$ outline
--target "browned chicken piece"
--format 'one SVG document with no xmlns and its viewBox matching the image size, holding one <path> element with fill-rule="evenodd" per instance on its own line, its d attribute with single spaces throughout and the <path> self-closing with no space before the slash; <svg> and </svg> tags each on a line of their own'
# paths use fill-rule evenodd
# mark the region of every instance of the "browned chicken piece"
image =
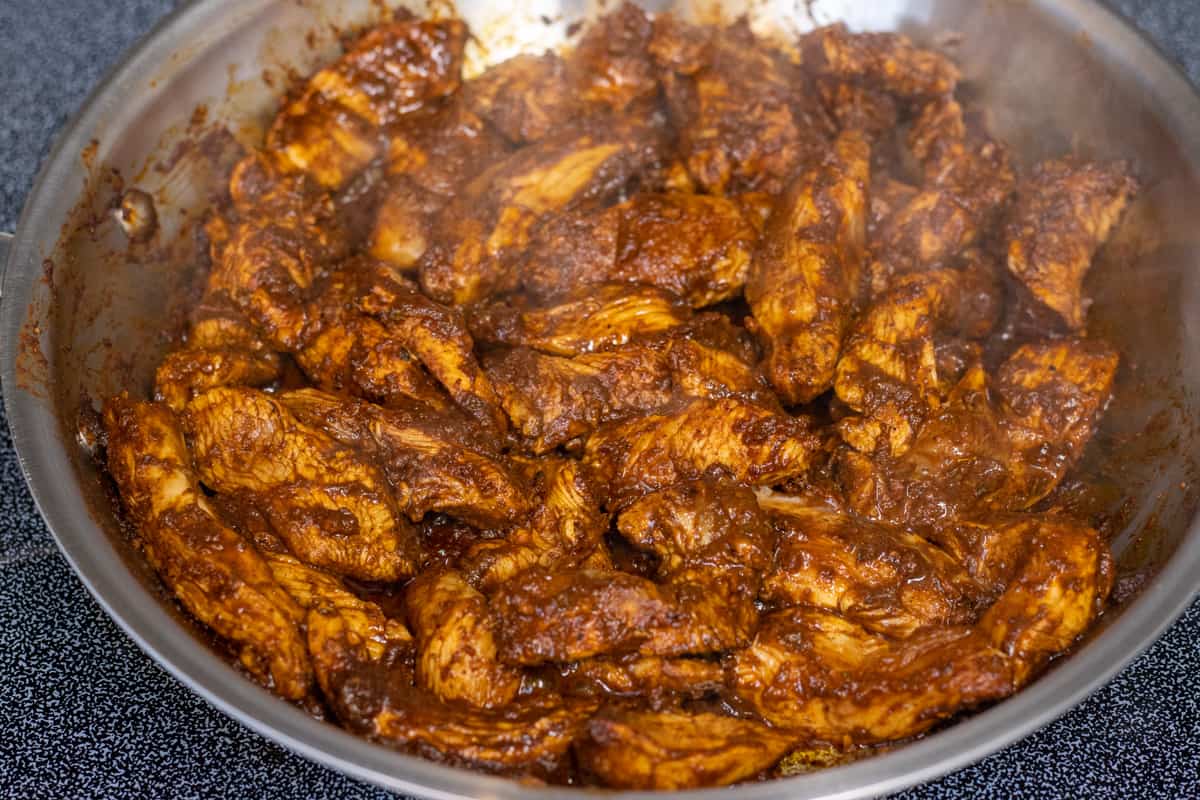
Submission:
<svg viewBox="0 0 1200 800">
<path fill-rule="evenodd" d="M 1000 595 L 977 625 L 990 639 L 991 644 L 1012 659 L 1016 684 L 1024 684 L 1055 655 L 1065 650 L 1091 626 L 1107 600 L 1113 581 L 1114 566 L 1110 549 L 1094 529 L 1069 519 L 1037 515 L 992 513 L 960 519 L 938 531 L 934 536 L 969 570 L 974 579 Z"/>
<path fill-rule="evenodd" d="M 795 736 L 757 721 L 713 714 L 676 711 L 658 712 L 610 708 L 603 710 L 588 722 L 585 735 L 576 747 L 582 767 L 612 788 L 639 790 L 674 790 L 728 785 L 751 778 L 775 764 L 795 743 Z"/>
<path fill-rule="evenodd" d="M 881 447 L 895 457 L 905 452 L 928 415 L 940 407 L 945 397 L 943 376 L 939 372 L 938 345 L 945 340 L 980 339 L 992 331 L 998 319 L 1004 295 L 994 265 L 980 254 L 964 270 L 944 269 L 903 276 L 894 281 L 891 288 L 872 303 L 853 326 L 837 365 L 834 386 L 837 398 L 858 414 L 841 420 L 837 428 L 843 440 L 859 452 L 874 453 Z"/>
<path fill-rule="evenodd" d="M 906 99 L 952 94 L 960 77 L 959 69 L 946 57 L 934 51 L 917 47 L 908 37 L 893 33 L 851 33 L 843 22 L 813 30 L 801 37 L 799 42 L 804 69 L 816 75 L 863 83 Z"/>
<path fill-rule="evenodd" d="M 477 708 L 497 708 L 508 704 L 516 697 L 522 682 L 522 670 L 498 662 L 493 617 L 485 597 L 454 571 L 435 571 L 422 574 L 409 583 L 405 591 L 405 608 L 416 637 L 418 653 L 415 673 L 417 684 L 446 702 L 462 702 Z"/>
<path fill-rule="evenodd" d="M 295 554 L 312 565 L 339 574 L 366 580 L 393 581 L 415 573 L 419 544 L 414 529 L 400 516 L 381 470 L 363 456 L 316 429 L 303 424 L 274 397 L 252 389 L 220 387 L 201 394 L 187 405 L 183 420 L 202 482 L 215 491 L 252 495 L 265 510 L 273 528 Z"/>
<path fill-rule="evenodd" d="M 259 153 L 247 157 L 238 164 L 230 180 L 230 190 L 240 218 L 223 248 L 221 260 L 213 264 L 206 290 L 209 297 L 228 297 L 273 347 L 291 352 L 303 345 L 311 324 L 305 301 L 330 264 L 345 254 L 346 236 L 339 223 L 331 199 L 303 175 L 284 175 L 269 155 Z"/>
<path fill-rule="evenodd" d="M 743 291 L 758 233 L 735 202 L 721 197 L 683 193 L 638 193 L 625 202 L 603 211 L 567 213 L 546 224 L 536 235 L 520 273 L 524 288 L 546 298 L 584 285 L 623 282 L 655 286 L 671 292 L 698 308 L 732 299 Z"/>
<path fill-rule="evenodd" d="M 196 395 L 214 387 L 235 385 L 258 386 L 269 384 L 279 377 L 281 370 L 279 355 L 268 347 L 236 310 L 223 304 L 206 304 L 199 309 L 192 322 L 183 346 L 167 355 L 155 372 L 155 399 L 165 403 L 178 413 Z"/>
<path fill-rule="evenodd" d="M 107 436 L 107 464 L 148 561 L 180 603 L 201 622 L 234 645 L 241 665 L 283 697 L 299 700 L 308 694 L 313 675 L 300 627 L 304 613 L 274 579 L 270 569 L 252 545 L 226 526 L 218 517 L 199 486 L 190 455 L 174 414 L 164 405 L 131 400 L 124 394 L 108 399 L 102 415 Z"/>
<path fill-rule="evenodd" d="M 500 134 L 513 143 L 522 144 L 537 142 L 585 114 L 582 99 L 572 82 L 567 62 L 558 54 L 548 51 L 540 55 L 521 54 L 497 64 L 464 85 L 463 91 L 472 110 L 491 124 Z"/>
<path fill-rule="evenodd" d="M 644 698 L 651 707 L 660 708 L 684 698 L 698 698 L 717 691 L 724 685 L 724 670 L 719 662 L 693 658 L 665 658 L 634 655 L 616 658 L 596 658 L 560 665 L 558 669 L 558 683 L 564 692 L 571 695 L 629 697 Z"/>
<path fill-rule="evenodd" d="M 298 98 L 282 109 L 267 135 L 267 147 L 278 151 L 293 169 L 312 175 L 323 186 L 333 189 L 340 187 L 382 152 L 380 129 L 431 102 L 452 94 L 459 88 L 463 50 L 468 36 L 466 25 L 458 19 L 422 20 L 410 18 L 375 27 L 352 45 L 345 55 L 313 76 Z"/>
<path fill-rule="evenodd" d="M 413 685 L 413 668 L 406 656 L 411 652 L 409 643 L 401 640 L 381 649 L 372 645 L 371 631 L 361 623 L 374 617 L 378 609 L 368 614 L 346 614 L 318 606 L 309 611 L 308 635 L 318 679 L 331 709 L 346 726 L 373 738 L 436 760 L 497 772 L 543 775 L 553 773 L 594 706 L 584 701 L 562 702 L 550 693 L 518 699 L 502 709 L 492 710 L 444 703 L 430 692 Z"/>
<path fill-rule="evenodd" d="M 405 687 L 397 688 L 384 683 L 376 693 L 361 692 L 356 686 L 357 680 L 350 677 L 343 692 L 347 699 L 334 704 L 343 720 L 353 728 L 379 741 L 434 760 L 485 771 L 511 775 L 529 775 L 536 779 L 543 779 L 560 770 L 570 748 L 595 708 L 594 704 L 584 699 L 559 702 L 557 698 L 541 696 L 519 699 L 501 709 L 474 709 L 469 707 L 445 705 L 426 693 Z"/>
<path fill-rule="evenodd" d="M 658 70 L 648 51 L 652 36 L 652 22 L 640 7 L 625 1 L 617 10 L 602 17 L 589 27 L 567 59 L 574 92 L 586 105 L 617 114 L 632 110 L 642 103 L 656 99 L 659 87 Z"/>
<path fill-rule="evenodd" d="M 899 125 L 900 110 L 896 98 L 885 90 L 872 86 L 834 78 L 825 78 L 817 81 L 817 90 L 828 113 L 841 131 L 853 130 L 861 132 L 872 143 L 892 134 Z"/>
<path fill-rule="evenodd" d="M 308 645 L 316 666 L 318 681 L 324 690 L 328 690 L 328 669 L 323 661 L 326 656 L 323 645 L 333 630 L 345 630 L 364 656 L 373 662 L 381 662 L 412 649 L 413 638 L 402 621 L 388 618 L 377 604 L 361 599 L 347 589 L 337 577 L 305 564 L 285 553 L 268 552 L 263 555 L 276 581 L 307 614 Z"/>
<path fill-rule="evenodd" d="M 594 208 L 618 196 L 644 172 L 661 160 L 665 145 L 662 129 L 638 120 L 599 120 L 585 125 L 568 126 L 492 165 L 463 186 L 437 219 L 438 237 L 421 262 L 421 285 L 428 294 L 439 301 L 460 304 L 478 301 L 496 292 L 515 288 L 518 280 L 513 262 L 525 251 L 537 226 L 554 214 L 577 209 Z"/>
<path fill-rule="evenodd" d="M 770 48 L 757 38 L 744 20 L 723 30 L 697 29 L 675 20 L 656 26 L 650 50 L 665 72 L 663 80 L 671 121 L 680 134 L 679 146 L 691 175 L 706 192 L 717 195 L 759 190 L 774 194 L 782 192 L 791 176 L 806 160 L 828 149 L 834 126 L 815 93 L 781 53 Z"/>
<path fill-rule="evenodd" d="M 639 549 L 659 556 L 656 582 L 624 572 L 528 570 L 500 587 L 492 600 L 499 622 L 502 659 L 517 664 L 576 661 L 600 655 L 636 652 L 648 656 L 674 656 L 719 652 L 747 643 L 758 621 L 757 598 L 763 571 L 769 567 L 775 536 L 750 490 L 700 480 L 646 496 L 623 513 L 618 523 L 621 534 Z"/>
<path fill-rule="evenodd" d="M 322 283 L 320 290 L 307 307 L 313 330 L 294 354 L 297 363 L 312 382 L 324 390 L 353 394 L 390 405 L 416 401 L 447 411 L 453 404 L 414 355 L 384 324 L 363 312 L 361 305 L 376 280 L 393 280 L 387 273 L 390 268 L 369 259 L 353 258 L 339 264 Z"/>
<path fill-rule="evenodd" d="M 386 408 L 308 388 L 278 395 L 279 402 L 303 424 L 318 429 L 349 448 L 365 454 L 382 468 L 400 511 L 416 522 L 430 512 L 443 512 L 480 526 L 505 525 L 522 521 L 531 511 L 525 483 L 505 462 L 496 443 L 485 430 L 455 412 L 443 412 L 414 403 Z"/>
<path fill-rule="evenodd" d="M 619 509 L 647 493 L 705 476 L 722 475 L 737 482 L 752 485 L 774 485 L 807 472 L 821 443 L 809 418 L 788 416 L 737 397 L 714 400 L 697 400 L 676 411 L 643 417 L 602 427 L 588 441 L 583 460 L 609 489 L 608 508 Z"/>
<path fill-rule="evenodd" d="M 474 356 L 474 342 L 459 311 L 437 303 L 422 295 L 415 285 L 390 266 L 370 259 L 351 259 L 334 272 L 311 307 L 309 315 L 320 327 L 296 357 L 302 368 L 324 388 L 337 391 L 352 388 L 371 399 L 379 399 L 391 404 L 414 399 L 440 408 L 446 405 L 421 368 L 427 369 L 458 406 L 485 425 L 503 433 L 508 423 L 491 384 Z"/>
<path fill-rule="evenodd" d="M 431 300 L 420 292 L 415 284 L 396 275 L 386 274 L 373 282 L 369 293 L 362 300 L 363 311 L 384 323 L 392 337 L 396 339 L 423 364 L 445 389 L 458 406 L 482 424 L 502 433 L 507 430 L 507 420 L 493 387 L 474 355 L 474 342 L 461 312 Z"/>
<path fill-rule="evenodd" d="M 917 735 L 943 719 L 972 706 L 1007 696 L 1015 689 L 1011 659 L 990 644 L 987 636 L 968 626 L 939 626 L 922 629 L 903 639 L 894 639 L 871 631 L 837 613 L 799 605 L 764 617 L 753 645 L 728 657 L 728 679 L 734 695 L 771 725 L 800 736 L 836 743 L 869 743 L 897 740 Z"/>
<path fill-rule="evenodd" d="M 860 515 L 904 525 L 928 525 L 972 511 L 1013 511 L 1027 509 L 1047 495 L 1079 460 L 1110 395 L 1119 357 L 1100 341 L 1062 340 L 1024 345 L 1001 367 L 993 383 L 979 365 L 971 368 L 943 405 L 925 423 L 909 450 L 899 458 L 873 456 L 848 450 L 841 453 L 839 475 L 850 506 Z"/>
<path fill-rule="evenodd" d="M 431 241 L 435 217 L 465 182 L 508 152 L 507 144 L 459 97 L 431 113 L 410 115 L 390 131 L 387 177 L 368 246 L 373 256 L 403 269 L 414 269 Z"/>
<path fill-rule="evenodd" d="M 474 585 L 487 593 L 527 569 L 538 566 L 548 569 L 571 568 L 584 563 L 603 545 L 602 538 L 608 526 L 608 517 L 599 510 L 600 493 L 577 461 L 557 458 L 540 459 L 534 470 L 533 483 L 540 488 L 541 501 L 529 521 L 517 527 L 502 538 L 481 541 L 470 548 L 462 560 L 462 571 Z"/>
<path fill-rule="evenodd" d="M 1057 314 L 1070 329 L 1078 330 L 1084 328 L 1086 308 L 1082 293 L 1082 283 L 1096 253 L 1112 233 L 1136 190 L 1136 184 L 1125 163 L 1094 163 L 1067 158 L 1039 164 L 1019 188 L 1018 200 L 1006 230 L 1008 243 L 1007 260 L 1009 271 L 1026 287 L 1036 300 Z"/>
<path fill-rule="evenodd" d="M 692 318 L 691 308 L 674 295 L 659 288 L 616 283 L 580 287 L 552 300 L 536 304 L 523 297 L 511 297 L 477 306 L 468 312 L 468 324 L 477 341 L 483 344 L 500 344 L 526 347 L 553 355 L 570 356 L 609 350 L 626 344 L 636 337 L 661 332 L 680 326 Z"/>
<path fill-rule="evenodd" d="M 868 144 L 857 131 L 841 134 L 830 157 L 797 178 L 776 208 L 753 261 L 746 287 L 746 299 L 753 313 L 753 326 L 768 350 L 764 369 L 784 404 L 806 403 L 832 386 L 837 357 L 857 303 L 865 245 L 870 153 Z"/>
<path fill-rule="evenodd" d="M 771 406 L 772 399 L 750 358 L 738 350 L 737 333 L 725 317 L 713 314 L 697 317 L 693 322 L 660 335 L 642 338 L 612 350 L 569 358 L 549 355 L 525 348 L 496 351 L 484 357 L 484 366 L 515 429 L 523 436 L 532 452 L 543 453 L 589 434 L 602 424 L 663 409 L 688 397 L 741 396 Z"/>
<path fill-rule="evenodd" d="M 888 175 L 873 172 L 871 185 L 869 191 L 869 215 L 867 229 L 869 242 L 876 242 L 891 219 L 902 209 L 908 206 L 919 191 L 917 187 Z"/>
<path fill-rule="evenodd" d="M 566 58 L 548 51 L 540 55 L 520 54 L 490 68 L 480 76 L 465 84 L 464 92 L 472 109 L 510 141 L 519 144 L 536 142 L 583 117 L 623 112 L 640 103 L 654 98 L 658 89 L 657 72 L 647 50 L 651 34 L 651 22 L 639 7 L 627 3 L 596 21 Z"/>
<path fill-rule="evenodd" d="M 819 503 L 778 495 L 760 495 L 760 505 L 770 511 L 779 539 L 772 568 L 765 577 L 761 598 L 778 607 L 805 605 L 836 612 L 874 632 L 901 639 L 926 626 L 971 624 L 984 599 L 984 589 L 945 551 L 914 534 L 886 524 L 864 520 Z"/>
<path fill-rule="evenodd" d="M 969 129 L 959 103 L 949 96 L 928 101 L 922 108 L 909 133 L 909 147 L 921 164 L 924 175 L 923 186 L 906 204 L 891 214 L 873 239 L 874 257 L 868 269 L 868 282 L 873 295 L 885 291 L 895 275 L 949 265 L 974 245 L 992 224 L 1013 193 L 1017 181 L 1005 147 L 984 134 Z"/>
</svg>

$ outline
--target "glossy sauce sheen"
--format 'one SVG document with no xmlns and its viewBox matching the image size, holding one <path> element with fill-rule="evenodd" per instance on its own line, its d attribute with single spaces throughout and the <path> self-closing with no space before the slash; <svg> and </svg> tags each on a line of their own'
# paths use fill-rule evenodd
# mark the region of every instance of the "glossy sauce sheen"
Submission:
<svg viewBox="0 0 1200 800">
<path fill-rule="evenodd" d="M 1087 331 L 1082 279 L 1137 188 L 1126 166 L 1064 158 L 1021 166 L 954 99 L 959 70 L 944 56 L 893 34 L 856 35 L 837 25 L 806 33 L 786 55 L 745 26 L 697 27 L 627 5 L 592 24 L 569 52 L 522 55 L 463 81 L 464 23 L 402 16 L 365 33 L 286 101 L 262 145 L 231 170 L 228 200 L 207 215 L 208 275 L 179 345 L 158 368 L 154 398 L 109 397 L 102 413 L 105 462 L 148 560 L 180 603 L 219 637 L 253 679 L 369 738 L 434 760 L 529 780 L 637 789 L 692 788 L 771 778 L 809 764 L 832 765 L 911 737 L 1018 690 L 1092 626 L 1113 587 L 1113 559 L 1092 518 L 1064 500 L 1110 396 L 1120 355 Z"/>
</svg>

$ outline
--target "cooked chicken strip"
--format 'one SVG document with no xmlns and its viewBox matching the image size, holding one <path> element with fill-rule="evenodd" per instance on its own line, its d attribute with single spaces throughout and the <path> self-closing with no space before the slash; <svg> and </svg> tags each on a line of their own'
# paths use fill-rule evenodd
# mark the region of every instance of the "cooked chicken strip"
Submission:
<svg viewBox="0 0 1200 800">
<path fill-rule="evenodd" d="M 438 760 L 497 772 L 547 774 L 554 771 L 594 706 L 584 701 L 560 702 L 556 696 L 547 694 L 519 699 L 501 710 L 476 709 L 443 703 L 430 692 L 413 686 L 412 667 L 405 657 L 411 645 L 403 636 L 383 647 L 374 646 L 372 629 L 363 623 L 383 616 L 373 604 L 363 603 L 362 613 L 345 613 L 342 603 L 315 605 L 308 617 L 309 642 L 318 678 L 331 709 L 346 726 L 384 742 Z"/>
<path fill-rule="evenodd" d="M 425 104 L 453 93 L 459 87 L 462 56 L 468 33 L 465 23 L 457 19 L 421 20 L 409 18 L 373 28 L 350 47 L 345 56 L 314 75 L 298 98 L 282 109 L 267 135 L 267 147 L 280 152 L 293 169 L 310 174 L 326 188 L 339 188 L 377 156 L 383 148 L 379 130 Z"/>
<path fill-rule="evenodd" d="M 445 405 L 420 371 L 423 365 L 464 412 L 501 433 L 508 423 L 490 382 L 474 357 L 474 343 L 459 312 L 428 299 L 413 284 L 389 266 L 369 259 L 354 259 L 339 266 L 312 305 L 318 310 L 309 314 L 322 328 L 296 356 L 301 366 L 325 388 L 339 390 L 351 384 L 370 398 L 377 397 L 394 404 L 411 398 L 438 407 Z"/>
<path fill-rule="evenodd" d="M 720 30 L 693 28 L 673 18 L 656 24 L 650 50 L 665 71 L 664 84 L 671 121 L 681 136 L 679 145 L 691 176 L 710 195 L 760 190 L 777 195 L 803 161 L 827 149 L 833 126 L 818 98 L 783 55 L 767 46 L 753 34 L 745 20 Z"/>
<path fill-rule="evenodd" d="M 960 519 L 933 534 L 953 556 L 963 563 L 977 581 L 1001 595 L 980 620 L 978 627 L 988 635 L 993 646 L 1013 659 L 1015 681 L 1022 685 L 1057 654 L 1067 649 L 1093 622 L 1102 609 L 1112 586 L 1114 567 L 1110 549 L 1095 530 L 1072 520 L 1037 515 L 992 513 Z"/>
<path fill-rule="evenodd" d="M 779 607 L 805 605 L 834 611 L 876 633 L 901 639 L 926 626 L 972 624 L 984 598 L 984 589 L 944 550 L 913 534 L 891 526 L 863 520 L 821 504 L 778 495 L 760 494 L 759 504 L 770 511 L 779 538 L 773 565 L 765 578 L 761 598 Z"/>
<path fill-rule="evenodd" d="M 622 282 L 655 286 L 674 293 L 697 308 L 729 300 L 742 292 L 758 235 L 737 204 L 727 198 L 683 193 L 638 193 L 625 202 L 602 211 L 568 213 L 548 222 L 534 239 L 520 274 L 525 288 L 541 296 L 552 296 L 583 285 Z"/>
<path fill-rule="evenodd" d="M 903 525 L 934 523 L 970 511 L 1027 509 L 1049 493 L 1080 458 L 1110 395 L 1119 357 L 1102 342 L 1075 339 L 1023 345 L 999 370 L 992 390 L 981 367 L 970 369 L 943 406 L 926 421 L 909 450 L 898 459 L 844 451 L 838 470 L 850 507 L 862 515 Z"/>
<path fill-rule="evenodd" d="M 645 698 L 651 707 L 658 708 L 682 698 L 697 698 L 718 690 L 723 686 L 724 672 L 720 663 L 696 658 L 668 658 L 641 656 L 629 656 L 618 658 L 594 658 L 562 665 L 558 669 L 559 686 L 567 693 L 573 695 L 631 697 Z"/>
<path fill-rule="evenodd" d="M 373 256 L 405 270 L 415 269 L 430 242 L 436 216 L 462 186 L 479 172 L 508 153 L 508 146 L 459 96 L 433 112 L 409 115 L 389 131 L 387 176 L 368 247 Z"/>
<path fill-rule="evenodd" d="M 399 514 L 382 472 L 370 461 L 316 429 L 299 422 L 277 399 L 258 391 L 241 388 L 217 388 L 199 396 L 187 405 L 183 420 L 202 481 L 215 491 L 254 495 L 265 510 L 273 528 L 293 552 L 315 566 L 363 580 L 395 581 L 416 572 L 418 543 L 415 531 Z"/>
<path fill-rule="evenodd" d="M 331 265 L 345 254 L 347 237 L 338 220 L 332 200 L 302 174 L 286 175 L 271 154 L 257 153 L 246 157 L 237 165 L 230 180 L 230 190 L 239 218 L 224 246 L 221 259 L 213 264 L 206 290 L 209 295 L 228 297 L 274 348 L 286 351 L 297 351 L 312 332 L 310 314 L 306 306 L 309 294 Z"/>
<path fill-rule="evenodd" d="M 542 304 L 532 304 L 521 298 L 509 298 L 478 306 L 468 312 L 468 321 L 475 338 L 482 343 L 527 347 L 554 355 L 569 356 L 608 350 L 626 344 L 636 336 L 656 333 L 677 327 L 692 318 L 690 309 L 674 295 L 658 288 L 617 283 L 581 287 Z"/>
<path fill-rule="evenodd" d="M 192 615 L 236 646 L 240 664 L 289 700 L 306 697 L 312 682 L 312 670 L 300 629 L 304 613 L 273 578 L 271 570 L 251 545 L 221 522 L 200 488 L 180 428 L 172 412 L 163 405 L 135 401 L 123 394 L 109 399 L 104 408 L 104 423 L 108 438 L 107 463 L 127 511 L 138 532 L 141 549 L 166 586 Z"/>
<path fill-rule="evenodd" d="M 922 109 L 909 132 L 910 150 L 921 163 L 925 179 L 920 190 L 889 217 L 873 241 L 873 257 L 868 268 L 868 283 L 874 296 L 886 291 L 895 275 L 952 265 L 960 255 L 976 244 L 995 220 L 1014 191 L 1016 180 L 1006 148 L 984 134 L 968 129 L 961 105 L 950 96 L 930 100 Z"/>
<path fill-rule="evenodd" d="M 522 53 L 495 65 L 464 85 L 463 91 L 472 110 L 487 121 L 509 141 L 518 144 L 526 144 L 538 141 L 576 120 L 585 110 L 569 71 L 567 62 L 561 55 L 548 51 L 539 55 Z"/>
<path fill-rule="evenodd" d="M 609 488 L 609 508 L 620 509 L 643 495 L 683 481 L 719 474 L 749 485 L 773 485 L 807 472 L 819 443 L 811 422 L 805 418 L 788 416 L 738 398 L 696 400 L 679 410 L 612 424 L 601 428 L 589 439 L 583 460 Z"/>
<path fill-rule="evenodd" d="M 497 708 L 508 704 L 515 698 L 521 686 L 522 674 L 520 669 L 502 664 L 497 659 L 493 617 L 484 596 L 453 571 L 425 572 L 407 585 L 405 592 L 405 608 L 417 639 L 418 655 L 416 665 L 416 683 L 447 702 L 463 702 L 478 708 Z"/>
<path fill-rule="evenodd" d="M 608 517 L 599 510 L 599 491 L 577 461 L 547 457 L 539 461 L 534 469 L 534 481 L 541 486 L 542 501 L 528 522 L 515 528 L 503 538 L 482 541 L 471 547 L 462 560 L 462 570 L 471 582 L 487 593 L 527 569 L 538 566 L 548 569 L 571 568 L 582 564 L 602 546 L 602 537 L 608 525 Z"/>
<path fill-rule="evenodd" d="M 346 446 L 367 454 L 382 467 L 399 509 L 415 523 L 431 511 L 446 513 L 482 526 L 511 524 L 523 520 L 531 510 L 525 484 L 503 460 L 496 445 L 482 429 L 454 412 L 442 412 L 415 403 L 387 408 L 310 389 L 283 393 L 277 398 L 301 423 L 320 430 Z"/>
<path fill-rule="evenodd" d="M 858 132 L 848 132 L 840 136 L 830 157 L 795 180 L 773 214 L 751 268 L 746 287 L 746 298 L 754 315 L 753 324 L 767 350 L 765 371 L 785 404 L 808 402 L 831 387 L 839 351 L 856 307 L 865 245 L 867 205 L 866 192 L 869 179 L 869 146 Z"/>
<path fill-rule="evenodd" d="M 184 345 L 166 356 L 157 368 L 155 375 L 155 399 L 165 403 L 177 413 L 195 396 L 211 388 L 236 385 L 259 386 L 268 384 L 277 379 L 281 371 L 280 357 L 262 341 L 243 317 L 232 308 L 222 305 L 202 306 L 193 320 Z"/>
<path fill-rule="evenodd" d="M 435 299 L 456 304 L 469 303 L 517 286 L 513 261 L 526 249 L 537 226 L 554 213 L 598 206 L 616 196 L 645 171 L 660 161 L 664 147 L 662 130 L 646 123 L 622 120 L 567 127 L 530 146 L 516 152 L 487 169 L 465 185 L 438 218 L 438 239 L 426 254 L 420 270 L 422 288 Z"/>
<path fill-rule="evenodd" d="M 1006 231 L 1008 242 L 1008 268 L 1028 289 L 1038 301 L 1057 314 L 1069 328 L 1078 330 L 1084 327 L 1086 309 L 1082 295 L 1082 283 L 1096 252 L 1110 236 L 1136 190 L 1136 183 L 1123 163 L 1091 163 L 1068 158 L 1040 163 L 1029 178 L 1021 184 L 1016 205 Z"/>
<path fill-rule="evenodd" d="M 834 386 L 838 399 L 860 414 L 842 420 L 837 428 L 846 443 L 863 453 L 872 453 L 882 445 L 895 457 L 904 454 L 926 417 L 944 401 L 943 377 L 938 373 L 938 339 L 980 339 L 989 334 L 998 320 L 1004 295 L 993 264 L 979 257 L 962 270 L 943 269 L 904 276 L 896 280 L 888 291 L 873 302 L 853 326 L 836 368 Z"/>
<path fill-rule="evenodd" d="M 353 640 L 363 656 L 373 662 L 383 662 L 413 648 L 413 638 L 401 621 L 388 618 L 376 604 L 361 599 L 349 591 L 337 577 L 307 565 L 287 554 L 267 552 L 264 557 L 276 581 L 307 614 L 308 646 L 316 667 L 316 674 L 323 691 L 329 691 L 328 679 L 331 667 L 327 662 L 329 655 L 324 644 L 337 632 L 345 631 Z"/>
<path fill-rule="evenodd" d="M 623 572 L 529 570 L 500 587 L 492 599 L 499 623 L 502 659 L 521 664 L 574 661 L 599 655 L 637 652 L 655 657 L 720 652 L 748 642 L 759 617 L 755 602 L 763 571 L 769 566 L 774 535 L 750 490 L 697 481 L 646 496 L 621 515 L 618 529 L 634 546 L 660 556 L 656 582 Z"/>
<path fill-rule="evenodd" d="M 946 95 L 952 93 L 960 77 L 959 69 L 946 57 L 934 51 L 918 48 L 905 36 L 892 33 L 850 33 L 845 24 L 839 23 L 817 29 L 801 37 L 800 46 L 804 68 L 814 74 L 863 83 L 879 88 L 903 98 Z"/>
<path fill-rule="evenodd" d="M 577 749 L 583 767 L 613 788 L 641 790 L 672 790 L 726 785 L 750 778 L 774 764 L 795 744 L 795 737 L 786 732 L 775 730 L 759 722 L 707 713 L 663 712 L 605 709 L 589 721 Z"/>
<path fill-rule="evenodd" d="M 799 605 L 765 617 L 753 644 L 729 657 L 729 681 L 734 694 L 774 727 L 833 743 L 865 743 L 896 740 L 916 735 L 964 708 L 1006 696 L 1015 689 L 1011 661 L 990 644 L 986 636 L 967 626 L 927 627 L 900 641 L 875 633 L 835 613 Z"/>
<path fill-rule="evenodd" d="M 772 397 L 738 341 L 738 333 L 725 317 L 704 314 L 690 323 L 657 336 L 645 337 L 609 351 L 564 358 L 522 348 L 494 352 L 484 358 L 484 368 L 500 396 L 502 404 L 514 426 L 535 453 L 543 453 L 594 431 L 599 425 L 632 416 L 657 411 L 685 398 L 740 396 L 771 406 Z"/>
</svg>

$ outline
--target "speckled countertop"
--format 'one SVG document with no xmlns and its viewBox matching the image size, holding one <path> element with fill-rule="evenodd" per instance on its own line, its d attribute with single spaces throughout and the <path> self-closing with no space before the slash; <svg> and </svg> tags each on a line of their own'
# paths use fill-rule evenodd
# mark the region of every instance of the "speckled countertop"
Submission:
<svg viewBox="0 0 1200 800">
<path fill-rule="evenodd" d="M 138 650 L 98 608 L 56 550 L 25 489 L 4 423 L 0 423 L 0 798 L 135 797 L 375 798 L 388 796 L 293 755 L 223 716 L 183 687 Z M 1164 798 L 1200 797 L 1200 607 L 1198 603 L 1152 648 L 1080 707 L 1027 739 L 978 764 L 904 794 L 911 798 L 1057 798 L 1061 797 Z M 0 0 L 0 224 L 0 230 L 12 230 L 37 168 L 57 131 L 108 66 L 174 4 L 169 0 Z M 1112 5 L 1144 29 L 1200 83 L 1200 0 L 1109 0 Z"/>
</svg>

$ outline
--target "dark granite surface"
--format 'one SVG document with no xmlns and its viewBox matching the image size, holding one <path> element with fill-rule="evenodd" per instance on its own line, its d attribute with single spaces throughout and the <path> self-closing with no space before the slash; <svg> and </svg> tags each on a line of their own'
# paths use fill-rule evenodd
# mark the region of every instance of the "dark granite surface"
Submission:
<svg viewBox="0 0 1200 800">
<path fill-rule="evenodd" d="M 139 651 L 96 606 L 55 549 L 26 492 L 4 425 L 0 420 L 0 798 L 114 797 L 381 797 L 388 796 L 296 757 L 222 716 L 184 688 Z M 912 798 L 979 797 L 1082 797 L 1153 798 L 1200 797 L 1200 607 L 1199 603 L 1153 647 L 1083 705 L 1027 739 L 978 764 L 904 794 Z M 106 68 L 173 4 L 167 0 L 0 0 L 0 217 L 0 230 L 11 230 L 37 168 L 54 135 Z M 1129 17 L 1184 66 L 1193 81 L 1200 82 L 1200 3 L 1196 0 L 1111 0 L 1110 4 Z"/>
</svg>

